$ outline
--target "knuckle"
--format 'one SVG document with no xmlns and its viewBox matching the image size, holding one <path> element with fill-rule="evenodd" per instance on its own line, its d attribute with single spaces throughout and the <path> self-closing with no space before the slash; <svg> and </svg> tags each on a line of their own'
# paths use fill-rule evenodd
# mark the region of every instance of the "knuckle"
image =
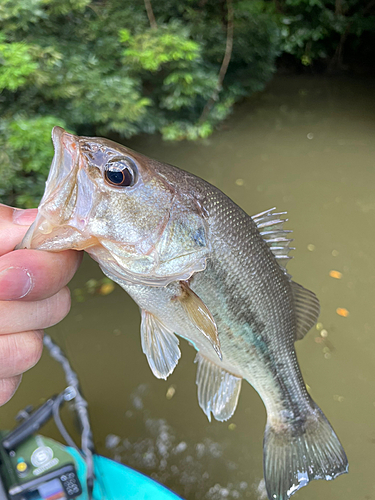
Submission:
<svg viewBox="0 0 375 500">
<path fill-rule="evenodd" d="M 1 406 L 8 402 L 14 394 L 18 387 L 21 381 L 21 375 L 17 375 L 19 376 L 12 377 L 10 378 L 0 379 L 0 406 Z"/>
<path fill-rule="evenodd" d="M 64 287 L 56 294 L 48 299 L 43 300 L 43 306 L 42 316 L 43 314 L 42 328 L 46 328 L 54 325 L 62 320 L 69 312 L 71 304 L 71 299 L 70 292 L 68 287 Z"/>
<path fill-rule="evenodd" d="M 58 294 L 56 294 L 57 305 L 56 310 L 56 318 L 55 323 L 57 323 L 63 319 L 69 313 L 71 305 L 71 297 L 69 288 L 66 286 L 62 288 Z"/>
<path fill-rule="evenodd" d="M 40 358 L 42 354 L 43 348 L 43 337 L 41 331 L 35 330 L 37 331 L 25 332 L 24 337 L 23 344 L 18 353 L 18 362 L 19 372 L 24 372 L 36 365 Z"/>
<path fill-rule="evenodd" d="M 41 331 L 31 331 L 14 334 L 3 335 L 0 340 L 0 351 L 1 367 L 0 376 L 5 377 L 12 377 L 20 374 L 33 367 L 39 360 L 41 356 L 43 347 L 42 336 Z"/>
</svg>

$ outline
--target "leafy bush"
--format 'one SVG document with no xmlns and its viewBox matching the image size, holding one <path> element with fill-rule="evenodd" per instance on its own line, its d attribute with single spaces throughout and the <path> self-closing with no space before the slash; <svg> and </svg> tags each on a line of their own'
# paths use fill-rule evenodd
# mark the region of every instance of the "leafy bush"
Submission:
<svg viewBox="0 0 375 500">
<path fill-rule="evenodd" d="M 308 66 L 319 60 L 324 62 L 329 66 L 341 70 L 344 66 L 344 45 L 348 37 L 353 37 L 357 39 L 357 51 L 359 38 L 366 32 L 372 33 L 374 43 L 375 23 L 375 5 L 373 1 L 355 0 L 280 0 L 275 11 L 281 28 L 281 48 L 283 52 L 288 53 L 296 57 L 303 65 Z"/>
<path fill-rule="evenodd" d="M 3 201 L 28 206 L 35 204 L 40 197 L 51 156 L 49 137 L 51 126 L 59 124 L 79 133 L 102 135 L 114 133 L 127 137 L 142 132 L 152 133 L 158 131 L 168 140 L 193 139 L 210 135 L 215 126 L 228 115 L 237 99 L 263 87 L 272 74 L 278 50 L 278 29 L 264 2 L 229 0 L 168 0 L 151 5 L 150 1 L 112 0 L 105 2 L 94 0 L 4 0 L 0 6 L 0 91 L 1 166 L 0 191 Z M 233 2 L 235 33 L 230 65 L 222 85 L 217 79 L 227 44 L 228 8 Z M 203 120 L 202 112 L 213 95 L 214 99 Z"/>
<path fill-rule="evenodd" d="M 19 206 L 30 208 L 34 206 L 44 190 L 44 186 L 53 153 L 53 149 L 50 138 L 53 126 L 58 125 L 66 128 L 65 122 L 54 116 L 46 116 L 30 118 L 18 114 L 10 120 L 0 120 L 0 197 L 4 202 L 15 203 Z"/>
<path fill-rule="evenodd" d="M 44 181 L 52 154 L 49 138 L 52 125 L 60 125 L 80 134 L 130 136 L 143 132 L 150 133 L 159 132 L 167 140 L 196 139 L 210 135 L 218 124 L 230 113 L 234 104 L 240 99 L 262 89 L 275 70 L 275 61 L 282 49 L 307 65 L 319 59 L 335 59 L 341 64 L 344 44 L 347 36 L 359 36 L 374 30 L 373 1 L 363 4 L 361 0 L 166 0 L 162 2 L 121 0 L 4 0 L 0 4 L 0 194 L 4 202 L 27 206 L 35 205 L 43 191 Z"/>
</svg>

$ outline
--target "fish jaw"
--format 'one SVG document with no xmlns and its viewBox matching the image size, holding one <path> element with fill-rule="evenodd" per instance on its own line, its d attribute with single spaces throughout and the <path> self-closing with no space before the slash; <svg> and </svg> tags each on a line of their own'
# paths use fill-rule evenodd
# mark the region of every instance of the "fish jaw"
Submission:
<svg viewBox="0 0 375 500">
<path fill-rule="evenodd" d="M 80 232 L 66 225 L 55 227 L 42 215 L 38 213 L 37 217 L 25 235 L 21 243 L 15 249 L 32 249 L 56 252 L 72 249 L 79 250 L 83 250 L 95 244 L 94 241 L 84 238 Z"/>
<path fill-rule="evenodd" d="M 85 179 L 86 174 L 81 165 L 82 161 L 81 157 L 78 137 L 68 133 L 59 127 L 53 127 L 52 138 L 55 152 L 46 184 L 45 191 L 39 206 L 37 217 L 27 232 L 18 248 L 26 248 L 51 251 L 61 251 L 69 249 L 83 250 L 98 242 L 85 231 L 90 217 L 90 210 L 93 204 L 94 192 L 92 184 Z M 84 193 L 79 192 L 84 189 Z"/>
</svg>

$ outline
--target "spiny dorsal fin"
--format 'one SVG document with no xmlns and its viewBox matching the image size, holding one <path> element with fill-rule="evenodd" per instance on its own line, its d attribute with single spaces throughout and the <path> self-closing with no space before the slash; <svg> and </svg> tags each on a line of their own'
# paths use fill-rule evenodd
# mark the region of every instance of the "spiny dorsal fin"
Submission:
<svg viewBox="0 0 375 500">
<path fill-rule="evenodd" d="M 216 324 L 214 319 L 204 302 L 190 289 L 188 283 L 181 281 L 180 283 L 180 294 L 174 298 L 175 300 L 179 300 L 187 316 L 191 322 L 211 343 L 220 360 L 222 359 L 222 355 L 218 333 Z"/>
<path fill-rule="evenodd" d="M 179 347 L 179 341 L 175 334 L 170 330 L 157 318 L 152 314 L 146 311 L 142 310 L 141 331 L 141 339 L 142 349 L 147 358 L 149 364 L 152 371 L 157 378 L 166 379 L 173 371 L 181 355 Z"/>
<path fill-rule="evenodd" d="M 296 319 L 297 326 L 295 340 L 301 340 L 314 325 L 318 319 L 320 311 L 320 306 L 319 301 L 315 294 L 309 290 L 306 289 L 301 285 L 292 281 L 292 288 L 294 299 Z"/>
<path fill-rule="evenodd" d="M 198 387 L 198 396 L 199 404 L 210 421 L 211 421 L 211 412 L 217 421 L 227 421 L 233 414 L 236 408 L 241 387 L 242 378 L 236 376 L 218 366 L 214 363 L 198 353 L 195 360 L 198 364 L 196 383 Z"/>
<path fill-rule="evenodd" d="M 287 263 L 292 257 L 288 255 L 289 251 L 295 249 L 289 246 L 293 240 L 287 236 L 293 231 L 283 229 L 283 225 L 288 219 L 279 218 L 287 213 L 286 212 L 274 213 L 275 207 L 259 214 L 252 216 L 253 221 L 255 222 L 260 233 L 264 240 L 268 245 L 275 256 L 278 262 L 281 266 L 285 267 Z"/>
</svg>

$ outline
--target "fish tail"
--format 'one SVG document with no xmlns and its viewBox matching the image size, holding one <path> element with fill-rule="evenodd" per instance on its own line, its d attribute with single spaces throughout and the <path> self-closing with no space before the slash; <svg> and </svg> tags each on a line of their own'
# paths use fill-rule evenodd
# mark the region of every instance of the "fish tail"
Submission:
<svg viewBox="0 0 375 500">
<path fill-rule="evenodd" d="M 294 493 L 314 479 L 322 479 L 331 480 L 340 475 L 348 472 L 348 463 L 346 455 L 340 442 L 328 421 L 318 406 L 312 401 L 312 411 L 308 416 L 292 424 L 270 420 L 267 423 L 264 439 L 264 475 L 267 493 L 270 500 L 288 500 Z"/>
</svg>

